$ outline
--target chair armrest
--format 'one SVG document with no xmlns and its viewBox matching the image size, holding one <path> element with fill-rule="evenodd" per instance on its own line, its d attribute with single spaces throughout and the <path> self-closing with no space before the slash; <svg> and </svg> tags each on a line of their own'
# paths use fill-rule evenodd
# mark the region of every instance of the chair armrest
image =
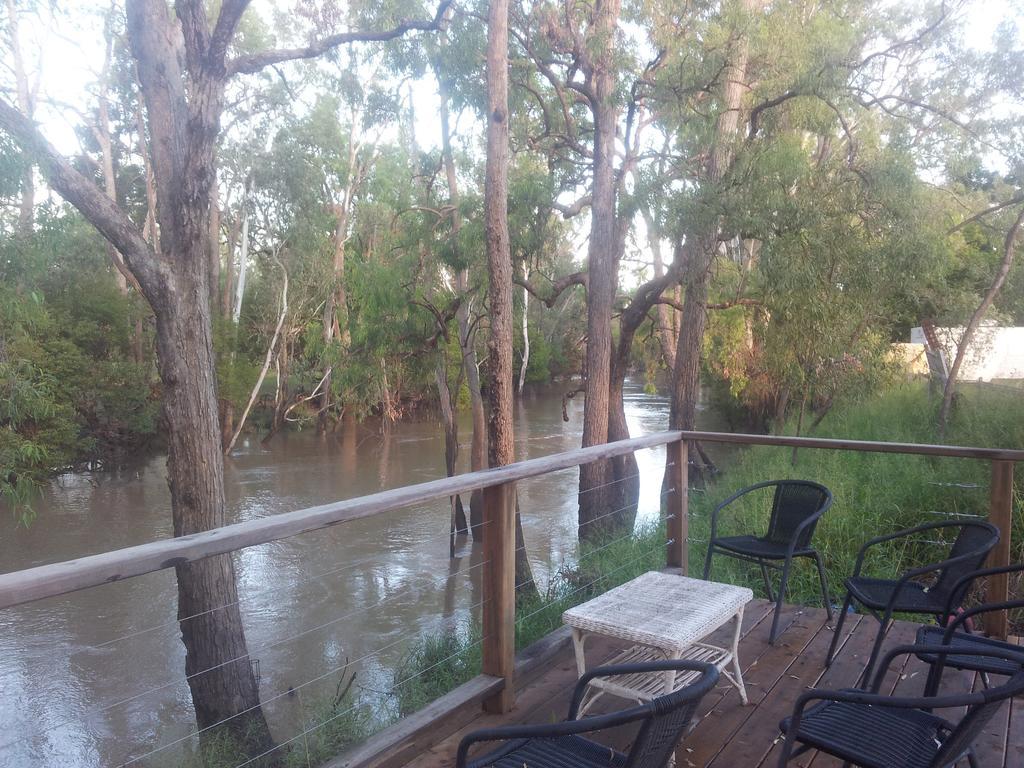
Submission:
<svg viewBox="0 0 1024 768">
<path fill-rule="evenodd" d="M 984 604 L 968 609 L 957 615 L 952 621 L 948 622 L 943 638 L 943 643 L 948 644 L 954 633 L 961 628 L 967 621 L 975 616 L 991 612 L 1024 608 L 1024 599 L 1017 599 Z M 950 610 L 947 615 L 953 615 Z"/>
<path fill-rule="evenodd" d="M 886 606 L 885 621 L 891 618 L 894 605 L 905 585 L 915 578 L 950 567 L 977 557 L 977 552 L 972 551 L 936 563 L 930 564 L 904 572 L 899 578 Z M 947 601 L 945 613 L 941 614 L 947 618 L 955 607 L 952 603 L 956 603 L 956 591 L 954 590 Z"/>
<path fill-rule="evenodd" d="M 465 768 L 469 752 L 473 745 L 484 742 L 505 741 L 520 739 L 552 738 L 587 733 L 630 723 L 647 715 L 649 711 L 648 705 L 641 705 L 617 712 L 589 717 L 578 720 L 570 720 L 554 724 L 532 725 L 517 725 L 478 730 L 466 735 L 459 744 L 456 760 L 456 768 Z"/>
<path fill-rule="evenodd" d="M 575 720 L 579 707 L 588 685 L 594 678 L 610 677 L 628 674 L 646 673 L 653 674 L 670 671 L 694 671 L 703 673 L 701 679 L 684 689 L 692 694 L 694 698 L 700 698 L 718 682 L 719 671 L 713 664 L 685 659 L 680 659 L 605 666 L 595 668 L 583 674 L 576 683 L 567 718 L 571 721 Z"/>
<path fill-rule="evenodd" d="M 962 576 L 955 582 L 951 590 L 946 612 L 950 616 L 957 606 L 953 604 L 956 600 L 957 595 L 974 581 L 980 578 L 985 578 L 989 576 L 1019 572 L 1024 572 L 1024 564 L 1018 563 L 1010 565 L 976 570 Z M 1006 606 L 1012 608 L 1022 606 Z M 979 609 L 978 613 L 985 612 Z M 994 608 L 988 610 L 998 610 Z"/>
<path fill-rule="evenodd" d="M 929 654 L 936 655 L 938 664 L 943 665 L 947 655 L 988 657 L 992 657 L 1018 664 L 1024 668 L 1024 648 L 1019 651 L 994 647 L 980 648 L 957 648 L 941 644 L 915 644 L 898 646 L 887 653 L 875 676 L 875 680 L 868 693 L 877 696 L 889 667 L 897 656 L 913 654 Z M 985 700 L 985 696 L 993 689 L 988 689 L 968 694 L 958 694 L 950 696 L 898 697 L 882 697 L 889 701 L 926 701 L 931 703 L 909 706 L 919 706 L 923 708 L 939 708 L 965 706 Z M 982 697 L 976 701 L 963 699 L 967 695 Z M 946 703 L 947 699 L 953 703 Z"/>
<path fill-rule="evenodd" d="M 909 536 L 926 531 L 940 528 L 957 526 L 960 524 L 953 522 L 940 521 L 923 524 L 915 527 L 876 537 L 869 540 L 863 544 L 858 552 L 853 575 L 855 577 L 860 575 L 862 564 L 868 549 L 881 543 Z M 953 562 L 958 562 L 962 558 L 966 558 L 966 555 L 953 559 Z M 951 561 L 943 561 L 947 564 Z"/>
<path fill-rule="evenodd" d="M 710 539 L 714 539 L 717 534 L 717 524 L 719 512 L 732 503 L 743 496 L 754 491 L 773 486 L 779 485 L 783 481 L 775 480 L 770 481 L 765 481 L 742 489 L 736 492 L 721 502 L 712 510 L 711 519 L 711 528 Z"/>
</svg>

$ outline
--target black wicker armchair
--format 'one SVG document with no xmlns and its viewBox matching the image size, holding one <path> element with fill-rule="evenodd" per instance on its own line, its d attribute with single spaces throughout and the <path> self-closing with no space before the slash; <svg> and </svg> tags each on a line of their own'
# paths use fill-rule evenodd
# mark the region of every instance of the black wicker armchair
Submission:
<svg viewBox="0 0 1024 768">
<path fill-rule="evenodd" d="M 869 661 L 860 680 L 869 681 L 892 617 L 896 613 L 930 614 L 942 618 L 959 606 L 972 581 L 963 577 L 980 568 L 999 538 L 998 529 L 986 522 L 936 522 L 874 538 L 863 545 L 858 554 L 853 575 L 844 582 L 847 590 L 826 659 L 826 667 L 831 665 L 846 616 L 853 600 L 863 605 L 880 623 Z M 957 535 L 946 557 L 940 561 L 909 570 L 896 579 L 881 579 L 862 575 L 861 571 L 868 550 L 877 544 L 913 536 L 926 531 L 957 530 Z M 919 579 L 934 575 L 934 583 L 926 587 Z"/>
<path fill-rule="evenodd" d="M 661 768 L 667 764 L 690 722 L 701 699 L 717 682 L 720 673 L 714 665 L 686 660 L 676 660 L 600 667 L 585 673 L 576 684 L 566 721 L 557 724 L 512 726 L 474 731 L 462 739 L 457 754 L 457 768 L 482 768 L 489 765 L 499 768 L 597 768 Z M 646 703 L 618 712 L 575 719 L 586 688 L 592 679 L 626 674 L 663 672 L 668 670 L 701 672 L 700 677 L 690 685 Z M 640 727 L 629 752 L 625 754 L 585 738 L 584 735 L 632 723 Z M 469 762 L 469 750 L 480 742 L 502 742 L 499 747 Z"/>
<path fill-rule="evenodd" d="M 774 645 L 778 632 L 778 623 L 793 558 L 812 558 L 817 566 L 823 601 L 830 620 L 832 612 L 826 576 L 820 556 L 810 545 L 817 522 L 832 504 L 832 493 L 824 486 L 810 481 L 792 480 L 779 480 L 763 482 L 741 490 L 720 503 L 712 512 L 710 538 L 702 577 L 707 580 L 711 572 L 712 556 L 716 553 L 757 564 L 760 568 L 769 599 L 776 603 L 769 642 Z M 763 536 L 743 535 L 718 537 L 718 519 L 720 511 L 738 499 L 752 492 L 769 487 L 775 487 L 767 533 Z M 767 568 L 782 570 L 777 599 L 769 579 Z"/>
<path fill-rule="evenodd" d="M 894 657 L 907 654 L 948 654 L 949 647 L 912 645 L 895 648 L 886 655 L 870 690 L 853 689 L 836 691 L 809 690 L 798 698 L 792 715 L 779 724 L 786 737 L 778 766 L 782 768 L 793 758 L 811 749 L 818 749 L 860 768 L 950 768 L 966 756 L 972 768 L 978 765 L 971 746 L 1005 700 L 1024 693 L 1024 672 L 1019 671 L 1001 686 L 954 695 L 909 697 L 884 695 L 879 693 L 886 672 Z M 971 650 L 963 652 L 968 655 L 1017 663 L 1024 661 L 1024 656 L 1001 649 Z M 933 710 L 954 710 L 965 707 L 955 722 L 935 714 Z"/>
<path fill-rule="evenodd" d="M 1024 608 L 1024 598 L 977 605 L 955 615 L 957 605 L 948 605 L 946 626 L 924 625 L 917 630 L 916 643 L 920 645 L 933 645 L 950 646 L 956 651 L 967 649 L 983 652 L 989 649 L 996 649 L 1013 653 L 1024 653 L 1024 647 L 964 630 L 974 618 L 992 612 Z M 947 667 L 979 673 L 986 687 L 990 684 L 989 675 L 1012 676 L 1022 670 L 1019 662 L 986 655 L 964 654 L 955 652 L 949 654 L 917 653 L 919 658 L 930 665 L 929 675 L 925 688 L 926 695 L 934 695 L 938 688 L 943 669 Z M 1024 563 L 972 572 L 961 578 L 961 582 L 971 583 L 977 579 L 1003 574 L 1024 573 Z M 955 585 L 952 594 L 956 594 L 960 585 Z"/>
</svg>

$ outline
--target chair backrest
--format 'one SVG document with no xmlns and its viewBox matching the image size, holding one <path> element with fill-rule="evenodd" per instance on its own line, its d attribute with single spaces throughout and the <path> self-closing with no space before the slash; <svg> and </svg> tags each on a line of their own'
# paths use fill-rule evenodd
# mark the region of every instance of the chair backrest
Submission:
<svg viewBox="0 0 1024 768">
<path fill-rule="evenodd" d="M 940 571 L 932 590 L 938 594 L 947 596 L 956 606 L 960 603 L 971 584 L 970 580 L 962 578 L 980 568 L 999 538 L 998 529 L 986 522 L 962 522 L 954 525 L 960 529 L 946 559 L 964 558 L 958 562 L 948 566 Z M 951 596 L 950 592 L 955 586 L 960 594 Z"/>
<path fill-rule="evenodd" d="M 766 539 L 776 543 L 790 543 L 799 525 L 807 519 L 828 508 L 832 500 L 832 494 L 825 486 L 809 481 L 786 480 L 777 482 Z M 803 529 L 797 542 L 797 549 L 808 547 L 818 521 L 814 520 Z"/>
<path fill-rule="evenodd" d="M 971 746 L 1005 701 L 1024 693 L 1024 669 L 1008 679 L 1004 684 L 979 692 L 983 698 L 981 702 L 969 706 L 966 712 L 943 743 L 942 747 L 930 764 L 928 768 L 947 768 Z"/>
<path fill-rule="evenodd" d="M 673 693 L 659 697 L 645 705 L 649 710 L 649 714 L 643 721 L 627 757 L 626 768 L 664 768 L 689 725 L 703 696 L 717 683 L 719 676 L 718 670 L 712 665 L 708 665 L 697 681 Z"/>
</svg>

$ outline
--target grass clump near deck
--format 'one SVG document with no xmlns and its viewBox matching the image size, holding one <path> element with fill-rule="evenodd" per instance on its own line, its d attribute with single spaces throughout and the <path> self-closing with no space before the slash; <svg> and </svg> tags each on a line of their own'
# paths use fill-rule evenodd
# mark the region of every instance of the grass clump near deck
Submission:
<svg viewBox="0 0 1024 768">
<path fill-rule="evenodd" d="M 516 610 L 516 649 L 520 650 L 562 626 L 561 616 L 566 609 L 592 598 L 647 571 L 665 567 L 665 530 L 663 525 L 649 525 L 637 529 L 633 535 L 611 534 L 606 539 L 584 544 L 577 560 L 558 569 L 540 596 L 518 599 Z M 480 673 L 481 667 L 481 635 L 479 624 L 450 633 L 421 637 L 414 642 L 394 672 L 394 687 L 400 716 L 406 716 Z"/>
<path fill-rule="evenodd" d="M 812 449 L 793 449 L 758 445 L 738 452 L 713 484 L 690 495 L 690 568 L 698 576 L 704 562 L 712 507 L 738 489 L 769 479 L 809 479 L 826 485 L 834 494 L 834 504 L 818 525 L 813 544 L 823 556 L 834 601 L 842 600 L 844 579 L 852 573 L 858 548 L 870 538 L 928 522 L 988 515 L 991 464 L 984 460 Z M 960 396 L 946 436 L 940 440 L 936 428 L 938 403 L 922 384 L 908 384 L 831 412 L 811 436 L 874 441 L 929 443 L 1024 449 L 1024 400 L 1018 392 L 1001 388 L 969 385 Z M 941 536 L 930 535 L 913 542 L 872 548 L 863 572 L 881 576 L 893 576 L 915 566 L 942 559 Z M 732 505 L 720 515 L 718 534 L 762 533 L 766 530 L 771 490 Z M 765 596 L 760 571 L 732 558 L 715 557 L 711 578 L 752 587 L 759 596 Z M 819 604 L 821 599 L 813 562 L 798 562 L 791 577 L 788 602 Z M 1020 492 L 1014 499 L 1013 561 L 1019 561 L 1024 553 L 1024 527 Z"/>
</svg>

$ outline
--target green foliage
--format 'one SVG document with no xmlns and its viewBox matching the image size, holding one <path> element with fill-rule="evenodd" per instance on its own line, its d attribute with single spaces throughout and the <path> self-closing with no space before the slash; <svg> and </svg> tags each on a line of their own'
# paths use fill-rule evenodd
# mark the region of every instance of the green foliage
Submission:
<svg viewBox="0 0 1024 768">
<path fill-rule="evenodd" d="M 48 212 L 40 217 L 38 233 L 30 240 L 13 237 L 0 241 L 0 496 L 25 523 L 31 518 L 31 496 L 53 472 L 90 460 L 117 456 L 148 442 L 156 434 L 158 406 L 151 365 L 133 360 L 134 326 L 142 308 L 116 290 L 105 251 L 77 216 Z"/>
</svg>

